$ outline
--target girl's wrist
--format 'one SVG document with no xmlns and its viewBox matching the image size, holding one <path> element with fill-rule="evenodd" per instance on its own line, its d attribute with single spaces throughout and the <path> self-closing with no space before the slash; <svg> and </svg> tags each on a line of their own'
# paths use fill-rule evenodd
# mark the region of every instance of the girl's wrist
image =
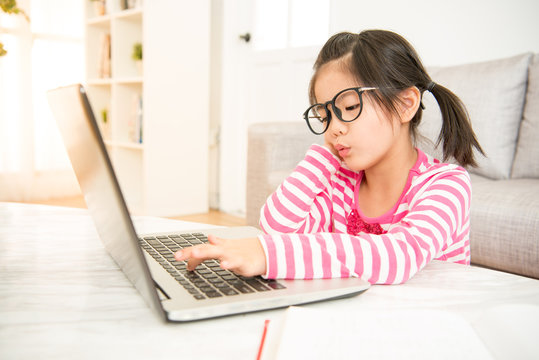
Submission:
<svg viewBox="0 0 539 360">
<path fill-rule="evenodd" d="M 264 235 L 259 235 L 257 238 L 261 245 L 263 249 L 265 258 L 266 266 L 265 273 L 261 275 L 263 278 L 268 279 L 270 271 L 270 262 L 268 250 L 266 240 Z"/>
<path fill-rule="evenodd" d="M 342 163 L 342 159 L 332 151 L 332 150 L 327 144 L 321 145 L 317 144 L 313 144 L 309 150 L 310 151 L 314 151 L 323 156 L 324 158 L 330 166 L 334 168 L 333 172 L 337 170 L 341 165 Z"/>
</svg>

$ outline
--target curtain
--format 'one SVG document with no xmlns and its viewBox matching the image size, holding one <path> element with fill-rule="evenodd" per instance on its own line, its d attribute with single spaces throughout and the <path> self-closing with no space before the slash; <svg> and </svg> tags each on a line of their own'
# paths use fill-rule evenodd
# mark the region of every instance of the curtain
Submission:
<svg viewBox="0 0 539 360">
<path fill-rule="evenodd" d="M 0 58 L 0 201 L 29 201 L 78 195 L 80 191 L 57 128 L 46 99 L 46 90 L 59 86 L 83 81 L 84 75 L 84 15 L 83 10 L 84 0 L 17 0 L 18 6 L 28 14 L 30 23 L 21 15 L 7 15 L 0 12 L 0 39 L 8 53 Z"/>
</svg>

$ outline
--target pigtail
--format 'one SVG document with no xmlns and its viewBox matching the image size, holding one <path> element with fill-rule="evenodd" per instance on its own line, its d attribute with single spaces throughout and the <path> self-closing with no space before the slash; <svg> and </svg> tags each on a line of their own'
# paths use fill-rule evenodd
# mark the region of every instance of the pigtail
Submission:
<svg viewBox="0 0 539 360">
<path fill-rule="evenodd" d="M 468 113 L 462 101 L 452 92 L 448 89 L 440 85 L 431 82 L 426 89 L 430 91 L 436 100 L 440 108 L 442 116 L 442 127 L 436 143 L 437 147 L 442 141 L 443 145 L 443 160 L 445 161 L 452 157 L 461 165 L 465 167 L 468 166 L 476 167 L 477 163 L 474 157 L 473 148 L 475 148 L 483 155 L 485 154 L 480 145 L 472 128 Z"/>
</svg>

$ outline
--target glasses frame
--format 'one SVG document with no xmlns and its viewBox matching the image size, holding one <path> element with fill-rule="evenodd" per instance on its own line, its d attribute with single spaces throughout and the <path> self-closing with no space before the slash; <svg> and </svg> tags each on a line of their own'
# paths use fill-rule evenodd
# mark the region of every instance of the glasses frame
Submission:
<svg viewBox="0 0 539 360">
<path fill-rule="evenodd" d="M 309 128 L 313 133 L 317 135 L 321 135 L 325 133 L 329 127 L 330 123 L 332 119 L 332 112 L 328 109 L 330 104 L 336 117 L 341 121 L 349 123 L 354 121 L 361 115 L 363 107 L 363 101 L 362 96 L 363 92 L 373 90 L 377 90 L 379 87 L 353 87 L 344 89 L 338 92 L 331 100 L 324 103 L 317 103 L 310 106 L 303 114 L 303 116 Z M 339 108 L 336 107 L 335 102 L 336 100 L 341 94 L 350 90 L 354 90 L 357 94 L 359 98 L 360 103 L 360 107 L 359 111 L 357 115 L 354 119 L 349 120 L 345 120 L 342 118 L 342 114 Z M 313 108 L 318 106 L 322 106 L 326 111 L 328 115 L 328 119 L 325 127 L 323 131 L 319 132 L 315 131 L 311 126 L 309 119 L 309 113 Z"/>
</svg>

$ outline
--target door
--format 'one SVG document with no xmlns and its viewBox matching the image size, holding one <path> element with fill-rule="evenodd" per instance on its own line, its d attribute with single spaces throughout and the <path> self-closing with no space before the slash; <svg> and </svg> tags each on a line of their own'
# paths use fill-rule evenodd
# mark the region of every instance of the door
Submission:
<svg viewBox="0 0 539 360">
<path fill-rule="evenodd" d="M 301 114 L 308 106 L 308 86 L 312 73 L 312 66 L 321 47 L 329 36 L 330 0 L 258 0 L 252 1 L 242 0 L 230 1 L 221 2 L 223 18 L 222 31 L 221 67 L 220 122 L 219 166 L 218 177 L 219 207 L 222 211 L 243 215 L 245 211 L 246 170 L 247 156 L 247 130 L 249 125 L 259 122 L 280 122 L 303 121 Z"/>
</svg>

